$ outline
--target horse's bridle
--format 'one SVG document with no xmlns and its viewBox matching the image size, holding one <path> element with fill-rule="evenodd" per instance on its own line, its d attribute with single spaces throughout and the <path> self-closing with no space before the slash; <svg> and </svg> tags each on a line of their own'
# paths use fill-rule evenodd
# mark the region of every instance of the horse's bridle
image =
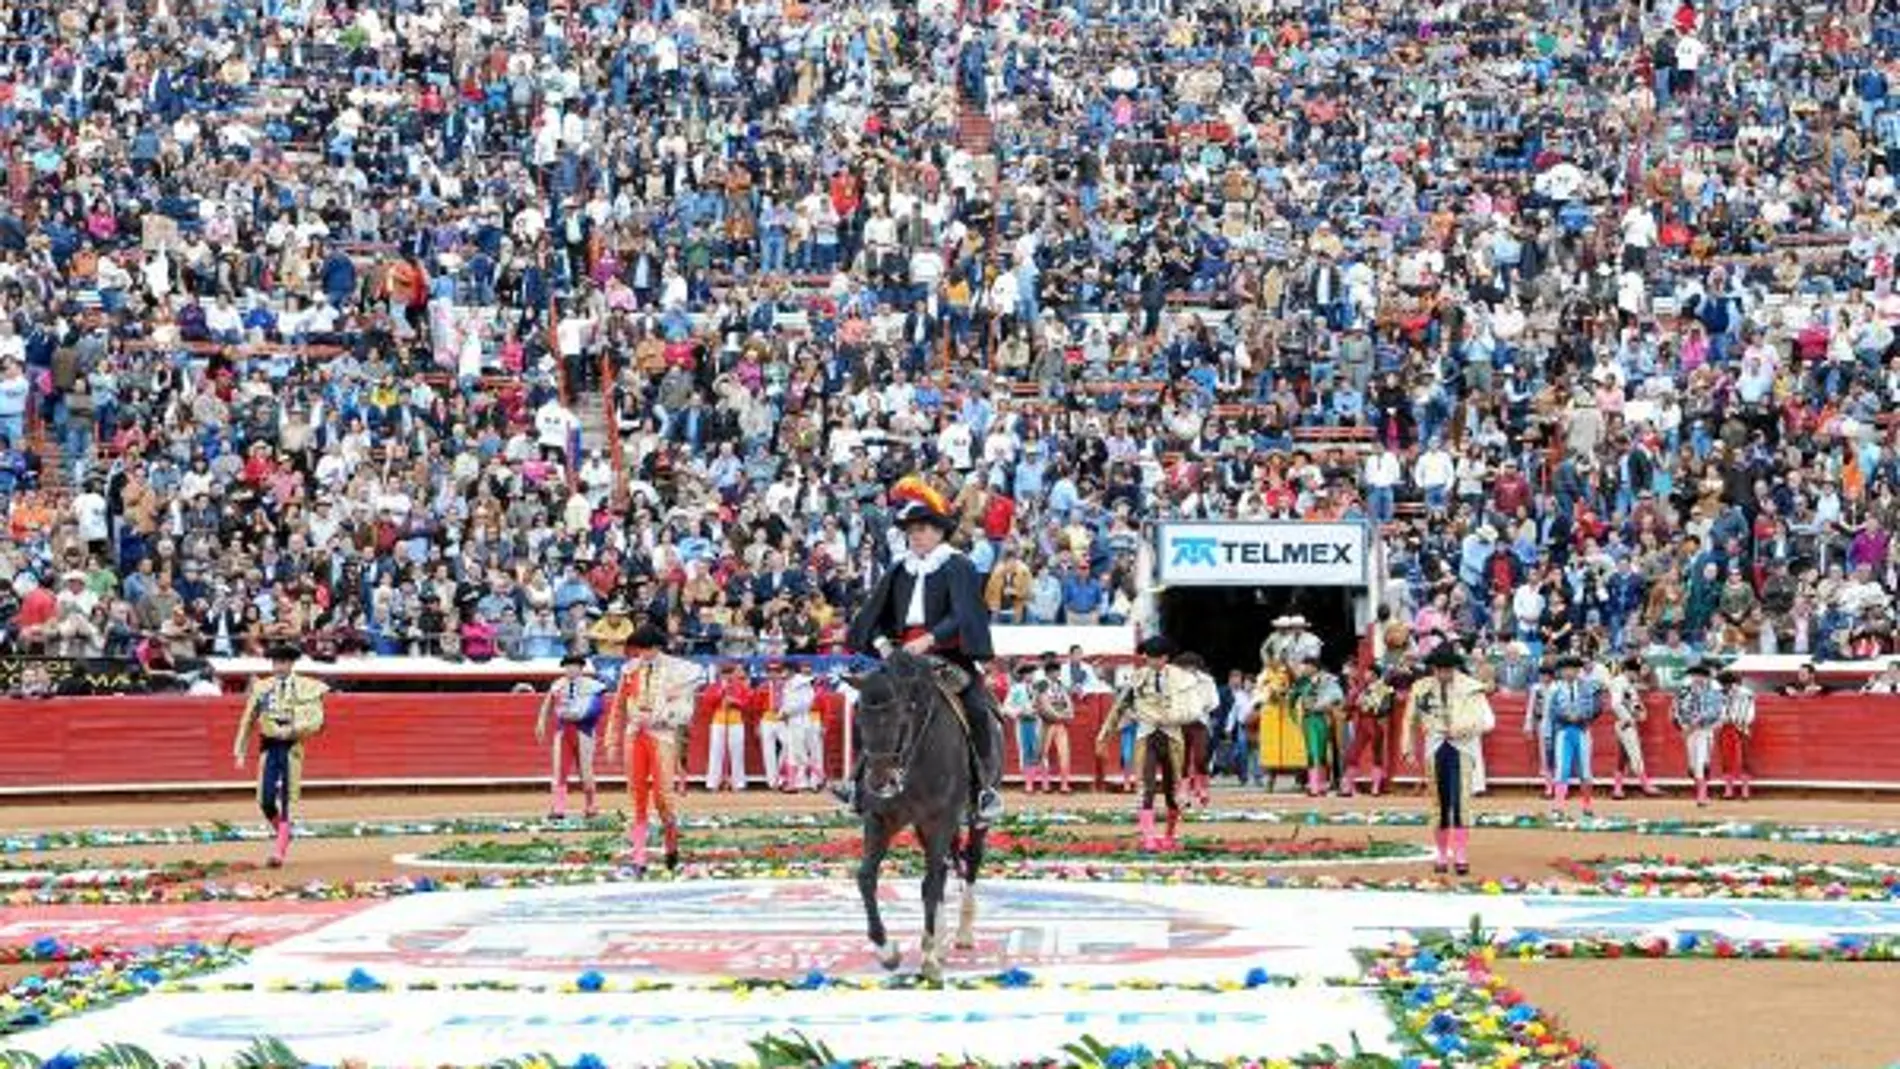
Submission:
<svg viewBox="0 0 1900 1069">
<path fill-rule="evenodd" d="M 927 737 L 937 715 L 940 702 L 925 702 L 928 707 L 922 720 L 897 751 L 865 751 L 864 756 L 867 771 L 874 762 L 896 764 L 894 779 L 897 786 L 891 797 L 901 794 L 905 788 L 922 740 Z"/>
</svg>

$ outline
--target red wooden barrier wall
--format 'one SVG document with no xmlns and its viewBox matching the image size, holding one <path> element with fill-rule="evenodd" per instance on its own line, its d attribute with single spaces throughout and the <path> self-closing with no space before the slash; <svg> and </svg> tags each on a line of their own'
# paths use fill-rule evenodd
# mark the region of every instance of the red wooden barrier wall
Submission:
<svg viewBox="0 0 1900 1069">
<path fill-rule="evenodd" d="M 0 791 L 54 791 L 91 787 L 175 786 L 249 783 L 254 773 L 233 768 L 229 749 L 242 700 L 232 697 L 151 696 L 40 701 L 0 700 Z M 539 696 L 498 694 L 416 695 L 341 694 L 331 697 L 327 730 L 309 746 L 306 774 L 311 781 L 481 781 L 545 777 L 547 751 L 534 742 L 533 724 Z M 1788 783 L 1900 787 L 1900 698 L 1845 696 L 1802 700 L 1763 696 L 1753 750 L 1756 779 Z M 1533 745 L 1521 734 L 1522 699 L 1501 696 L 1495 702 L 1500 727 L 1486 740 L 1487 770 L 1497 781 L 1536 775 Z M 1667 722 L 1667 701 L 1658 699 L 1645 729 L 1646 752 L 1657 775 L 1675 779 L 1685 772 L 1679 734 Z M 1108 701 L 1100 696 L 1082 700 L 1070 731 L 1077 784 L 1086 783 L 1093 771 L 1093 738 Z M 837 776 L 843 765 L 836 697 L 824 698 L 829 775 Z M 1597 773 L 1605 778 L 1615 759 L 1609 725 L 1601 721 L 1595 728 Z M 689 768 L 697 775 L 706 765 L 706 731 L 693 731 Z M 748 771 L 760 775 L 756 731 L 748 729 Z M 1014 738 L 1005 738 L 1009 769 L 1016 771 Z M 1110 770 L 1119 769 L 1118 745 L 1109 746 Z"/>
</svg>

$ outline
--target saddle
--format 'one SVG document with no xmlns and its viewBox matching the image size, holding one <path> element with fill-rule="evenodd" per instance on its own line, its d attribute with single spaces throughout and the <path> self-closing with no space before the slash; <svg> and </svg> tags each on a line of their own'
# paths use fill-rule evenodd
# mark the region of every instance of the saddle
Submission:
<svg viewBox="0 0 1900 1069">
<path fill-rule="evenodd" d="M 988 772 L 992 771 L 999 777 L 1001 773 L 1001 754 L 995 755 L 994 769 L 987 771 L 977 766 L 970 712 L 961 695 L 975 680 L 971 673 L 955 664 L 932 654 L 914 658 L 926 667 L 929 683 L 945 700 L 965 740 L 966 750 L 970 755 L 972 779 L 978 783 L 987 783 L 991 778 Z"/>
<path fill-rule="evenodd" d="M 969 713 L 960 694 L 973 682 L 971 674 L 959 666 L 937 657 L 928 657 L 932 683 L 947 701 L 967 739 L 971 732 Z"/>
</svg>

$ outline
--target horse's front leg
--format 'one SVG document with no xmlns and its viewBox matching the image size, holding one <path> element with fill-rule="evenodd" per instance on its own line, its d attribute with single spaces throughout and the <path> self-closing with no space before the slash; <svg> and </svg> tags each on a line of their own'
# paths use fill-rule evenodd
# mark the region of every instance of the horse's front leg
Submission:
<svg viewBox="0 0 1900 1069">
<path fill-rule="evenodd" d="M 887 970 L 894 970 L 901 964 L 902 948 L 894 944 L 887 945 L 887 934 L 878 903 L 878 887 L 881 865 L 889 847 L 889 834 L 882 821 L 872 818 L 864 821 L 862 854 L 857 880 L 867 920 L 867 936 L 875 951 L 879 964 Z"/>
<path fill-rule="evenodd" d="M 953 819 L 945 819 L 942 827 L 928 829 L 918 828 L 918 836 L 925 846 L 926 865 L 922 888 L 924 919 L 924 934 L 922 944 L 922 976 L 929 983 L 940 983 L 942 978 L 942 948 L 939 940 L 937 923 L 952 858 L 955 834 Z"/>
<path fill-rule="evenodd" d="M 967 950 L 975 947 L 974 929 L 977 911 L 977 880 L 985 849 L 987 829 L 982 827 L 970 828 L 961 858 L 962 895 L 960 901 L 958 930 L 955 945 L 958 949 Z"/>
</svg>

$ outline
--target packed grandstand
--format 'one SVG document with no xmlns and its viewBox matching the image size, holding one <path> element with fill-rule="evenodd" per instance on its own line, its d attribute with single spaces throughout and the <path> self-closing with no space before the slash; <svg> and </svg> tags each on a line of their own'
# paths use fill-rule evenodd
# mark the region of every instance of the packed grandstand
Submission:
<svg viewBox="0 0 1900 1069">
<path fill-rule="evenodd" d="M 919 470 L 951 497 L 998 620 L 1036 624 L 1124 623 L 1138 612 L 1143 531 L 1165 519 L 1366 518 L 1381 530 L 1392 593 L 1385 647 L 1425 651 L 1452 634 L 1509 656 L 1777 652 L 1840 659 L 1892 653 L 1900 504 L 1889 411 L 1900 392 L 1894 276 L 1900 137 L 1900 20 L 1868 1 L 1366 3 L 1177 0 L 547 3 L 80 0 L 1 11 L 0 490 L 7 497 L 0 607 L 12 653 L 172 662 L 258 653 L 280 638 L 333 654 L 527 658 L 590 652 L 650 617 L 692 654 L 829 653 L 892 552 L 886 487 Z"/>
</svg>

